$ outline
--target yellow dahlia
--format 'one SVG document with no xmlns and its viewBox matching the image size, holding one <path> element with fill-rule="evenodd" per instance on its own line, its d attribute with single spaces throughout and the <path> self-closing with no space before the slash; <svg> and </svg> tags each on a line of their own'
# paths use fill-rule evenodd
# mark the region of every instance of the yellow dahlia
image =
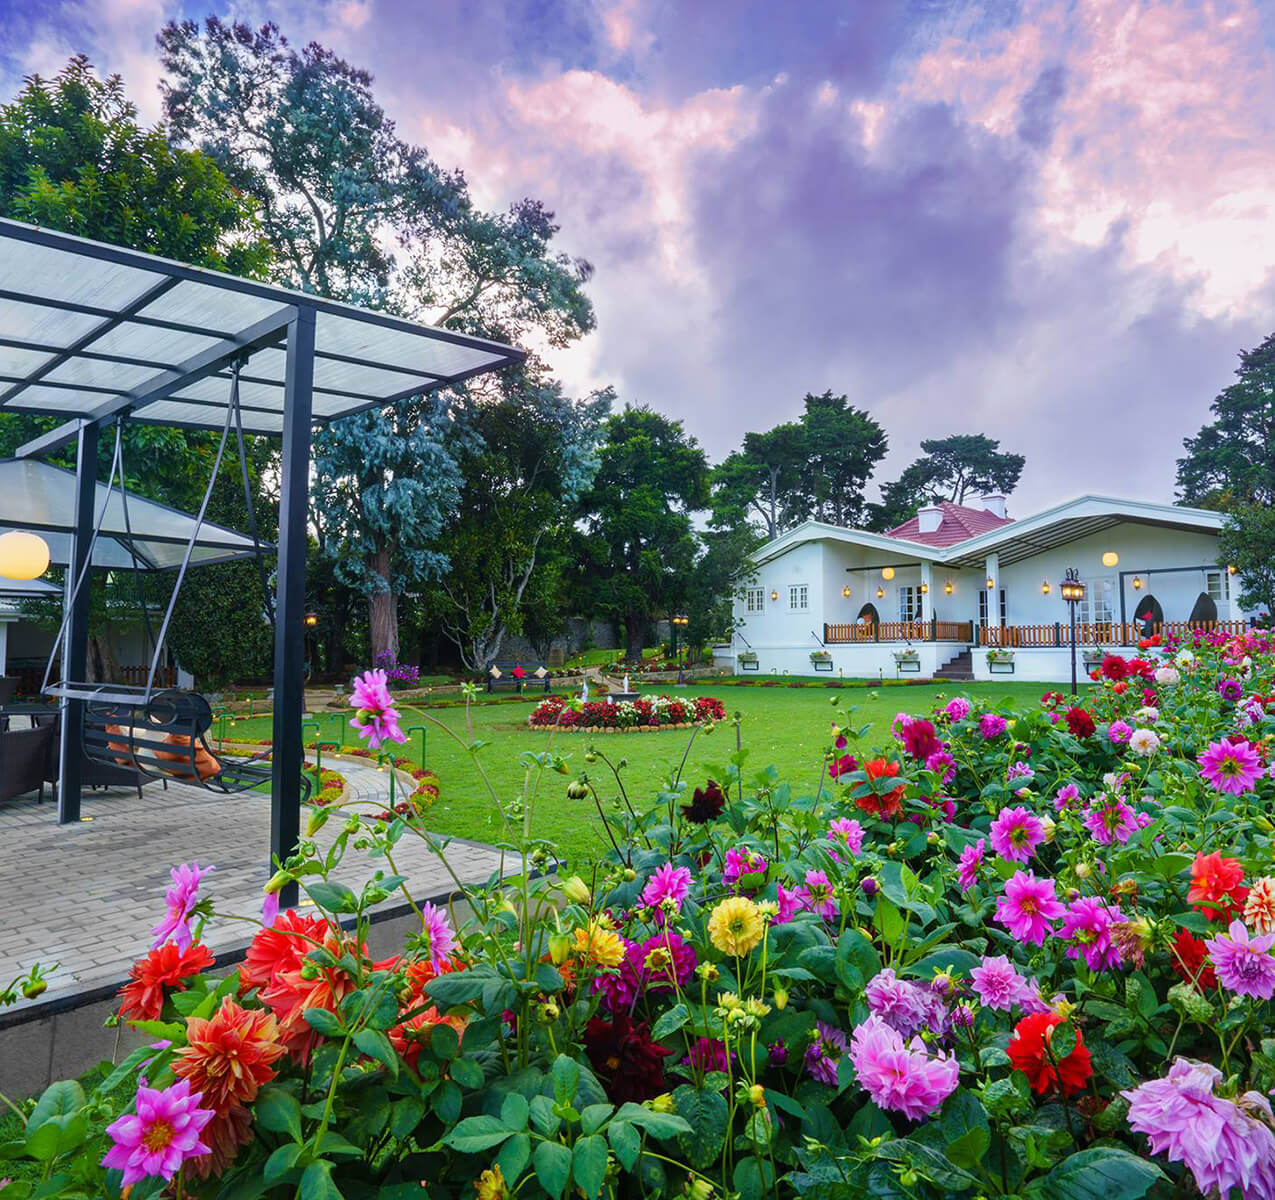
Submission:
<svg viewBox="0 0 1275 1200">
<path fill-rule="evenodd" d="M 576 954 L 600 967 L 615 968 L 621 964 L 625 956 L 626 948 L 623 941 L 618 934 L 598 921 L 593 921 L 587 928 L 574 930 L 575 944 L 573 948 Z"/>
<path fill-rule="evenodd" d="M 498 1164 L 482 1172 L 474 1182 L 476 1200 L 503 1200 L 510 1195 L 505 1182 L 500 1166 Z"/>
<path fill-rule="evenodd" d="M 726 955 L 741 956 L 748 954 L 760 943 L 763 935 L 763 923 L 761 915 L 755 902 L 745 896 L 731 896 L 720 902 L 714 909 L 709 919 L 708 930 L 714 946 Z"/>
</svg>

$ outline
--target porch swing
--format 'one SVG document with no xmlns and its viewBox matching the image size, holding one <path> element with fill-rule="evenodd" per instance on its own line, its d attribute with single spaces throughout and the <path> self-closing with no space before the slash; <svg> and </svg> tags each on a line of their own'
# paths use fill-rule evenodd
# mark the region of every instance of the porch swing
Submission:
<svg viewBox="0 0 1275 1200">
<path fill-rule="evenodd" d="M 154 687 L 166 645 L 167 634 L 218 477 L 232 426 L 235 432 L 251 536 L 267 614 L 273 629 L 276 619 L 258 529 L 247 462 L 238 383 L 244 359 L 238 359 L 233 366 L 227 412 L 211 474 L 182 559 L 157 638 L 153 637 L 129 515 L 123 456 L 122 419 L 116 422 L 114 447 L 105 496 L 83 563 L 66 605 L 67 610 L 52 649 L 42 687 L 43 695 L 85 703 L 81 745 L 88 760 L 111 767 L 125 766 L 156 780 L 173 780 L 224 794 L 240 793 L 271 782 L 270 749 L 251 757 L 212 751 L 207 736 L 214 720 L 210 704 L 202 694 L 190 689 Z M 95 545 L 103 527 L 114 486 L 118 490 L 146 641 L 154 648 L 145 686 L 65 680 L 50 684 L 49 678 L 68 628 L 77 595 L 87 583 Z M 311 782 L 303 773 L 301 802 L 308 800 Z"/>
</svg>

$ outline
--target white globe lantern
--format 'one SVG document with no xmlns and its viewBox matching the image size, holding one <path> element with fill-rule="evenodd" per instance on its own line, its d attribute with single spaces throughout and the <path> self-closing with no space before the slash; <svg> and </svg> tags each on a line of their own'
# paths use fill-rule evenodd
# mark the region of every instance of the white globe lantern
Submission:
<svg viewBox="0 0 1275 1200">
<path fill-rule="evenodd" d="M 50 561 L 49 547 L 43 538 L 35 534 L 23 531 L 14 530 L 0 535 L 0 577 L 16 580 L 31 580 L 39 577 L 48 569 Z"/>
</svg>

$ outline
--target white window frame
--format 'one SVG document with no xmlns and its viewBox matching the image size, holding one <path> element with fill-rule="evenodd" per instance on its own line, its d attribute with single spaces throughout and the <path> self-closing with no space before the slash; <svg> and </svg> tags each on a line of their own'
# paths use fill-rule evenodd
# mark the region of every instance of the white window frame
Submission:
<svg viewBox="0 0 1275 1200">
<path fill-rule="evenodd" d="M 1219 606 L 1229 601 L 1229 572 L 1219 569 L 1205 571 L 1205 593 Z"/>
<path fill-rule="evenodd" d="M 900 622 L 913 622 L 921 620 L 923 611 L 921 593 L 919 585 L 913 586 L 904 585 L 897 588 L 899 618 Z"/>
<path fill-rule="evenodd" d="M 1115 586 L 1113 577 L 1104 576 L 1085 580 L 1085 597 L 1077 607 L 1077 621 L 1083 625 L 1110 624 L 1114 622 Z"/>
<path fill-rule="evenodd" d="M 750 613 L 760 613 L 765 611 L 765 589 L 761 587 L 751 587 L 746 589 L 745 604 L 745 612 Z"/>
<path fill-rule="evenodd" d="M 809 608 L 809 586 L 805 583 L 788 585 L 788 609 L 789 613 L 807 612 Z"/>
</svg>

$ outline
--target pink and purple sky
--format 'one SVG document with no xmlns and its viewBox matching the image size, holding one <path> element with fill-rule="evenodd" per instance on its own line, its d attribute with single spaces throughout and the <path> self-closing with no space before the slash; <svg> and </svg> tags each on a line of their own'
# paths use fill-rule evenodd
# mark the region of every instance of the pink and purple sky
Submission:
<svg viewBox="0 0 1275 1200">
<path fill-rule="evenodd" d="M 594 262 L 598 332 L 551 361 L 574 391 L 614 383 L 621 397 L 680 416 L 716 460 L 737 446 L 743 434 L 794 416 L 806 391 L 844 391 L 888 428 L 891 450 L 878 484 L 912 461 L 922 437 L 982 430 L 1028 458 L 1011 510 L 1022 513 L 1087 490 L 1169 501 L 1182 438 L 1199 429 L 1213 395 L 1230 381 L 1238 352 L 1275 330 L 1275 4 L 1270 0 L 988 0 L 850 0 L 781 4 L 734 0 L 430 0 L 283 0 L 218 11 L 253 23 L 274 19 L 294 43 L 316 38 L 375 75 L 377 94 L 404 134 L 445 165 L 465 168 L 478 201 L 494 208 L 531 193 L 559 214 L 562 248 Z M 160 116 L 154 34 L 166 19 L 211 11 L 158 0 L 5 0 L 0 65 L 6 95 L 30 72 L 52 73 L 76 50 L 123 77 L 144 117 Z"/>
</svg>

